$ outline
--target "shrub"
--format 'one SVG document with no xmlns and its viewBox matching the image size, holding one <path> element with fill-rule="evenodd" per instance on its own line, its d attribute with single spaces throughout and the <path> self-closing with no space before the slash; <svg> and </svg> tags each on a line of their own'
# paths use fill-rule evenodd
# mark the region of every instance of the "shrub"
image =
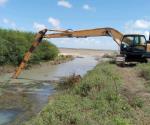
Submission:
<svg viewBox="0 0 150 125">
<path fill-rule="evenodd" d="M 81 79 L 81 76 L 80 75 L 76 75 L 75 73 L 69 76 L 70 77 L 65 77 L 61 78 L 59 84 L 58 82 L 58 87 L 56 87 L 60 90 L 69 89 L 75 86 L 77 82 L 78 84 Z"/>
<path fill-rule="evenodd" d="M 32 43 L 34 39 L 35 34 L 30 32 L 23 32 L 19 31 L 9 30 L 0 29 L 0 65 L 9 64 L 18 65 L 21 61 L 22 60 L 25 53 L 30 48 Z M 55 58 L 58 54 L 59 51 L 58 50 L 55 45 L 45 40 L 41 43 L 41 44 L 33 54 L 33 55 L 31 59 L 30 63 L 36 63 L 42 60 L 51 60 Z"/>
</svg>

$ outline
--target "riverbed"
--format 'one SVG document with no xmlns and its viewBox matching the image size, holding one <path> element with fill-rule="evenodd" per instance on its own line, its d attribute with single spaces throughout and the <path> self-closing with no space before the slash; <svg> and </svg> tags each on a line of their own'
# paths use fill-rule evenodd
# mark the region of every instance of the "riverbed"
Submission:
<svg viewBox="0 0 150 125">
<path fill-rule="evenodd" d="M 84 75 L 90 70 L 94 68 L 97 63 L 96 59 L 93 57 L 87 57 L 89 56 L 82 58 L 76 58 L 73 60 L 62 64 L 56 65 L 48 65 L 50 64 L 40 65 L 32 68 L 28 70 L 23 71 L 23 72 L 19 77 L 19 79 L 13 80 L 9 78 L 13 75 L 10 73 L 0 76 L 0 125 L 19 125 L 29 120 L 40 112 L 43 107 L 47 104 L 49 97 L 57 92 L 55 89 L 55 85 L 54 81 L 58 81 L 60 78 L 69 76 L 75 73 L 75 74 L 83 76 Z"/>
</svg>

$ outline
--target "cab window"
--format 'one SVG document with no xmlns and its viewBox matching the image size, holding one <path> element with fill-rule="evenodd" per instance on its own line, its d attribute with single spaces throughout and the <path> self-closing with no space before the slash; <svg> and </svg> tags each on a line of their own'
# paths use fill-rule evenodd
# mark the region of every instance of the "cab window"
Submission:
<svg viewBox="0 0 150 125">
<path fill-rule="evenodd" d="M 143 37 L 140 37 L 140 44 L 142 45 L 146 45 L 146 41 L 145 37 L 141 36 Z"/>
<path fill-rule="evenodd" d="M 146 45 L 146 40 L 144 36 L 140 36 L 136 35 L 138 36 L 126 36 L 124 37 L 122 42 L 125 44 L 130 45 L 138 46 L 142 45 Z"/>
</svg>

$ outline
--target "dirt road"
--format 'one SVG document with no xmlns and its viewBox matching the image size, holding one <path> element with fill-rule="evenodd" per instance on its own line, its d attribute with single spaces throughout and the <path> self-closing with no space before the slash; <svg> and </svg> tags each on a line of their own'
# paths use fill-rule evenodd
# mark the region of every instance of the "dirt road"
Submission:
<svg viewBox="0 0 150 125">
<path fill-rule="evenodd" d="M 115 52 L 117 51 L 107 50 L 99 50 L 85 49 L 79 49 L 65 48 L 59 48 L 60 53 L 64 55 L 71 55 L 76 57 L 80 56 L 81 57 L 89 56 L 96 57 L 101 57 L 106 54 L 110 54 Z"/>
<path fill-rule="evenodd" d="M 128 101 L 128 102 L 133 108 L 134 114 L 136 125 L 150 125 L 150 89 L 145 86 L 145 85 L 147 81 L 139 76 L 139 74 L 135 67 L 129 67 L 123 68 L 117 67 L 118 70 L 120 74 L 123 79 L 123 83 L 121 93 L 125 96 Z"/>
</svg>

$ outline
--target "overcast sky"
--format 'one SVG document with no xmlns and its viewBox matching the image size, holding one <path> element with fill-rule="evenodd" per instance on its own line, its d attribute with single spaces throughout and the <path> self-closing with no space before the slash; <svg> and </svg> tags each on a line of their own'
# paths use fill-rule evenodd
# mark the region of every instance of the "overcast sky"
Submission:
<svg viewBox="0 0 150 125">
<path fill-rule="evenodd" d="M 85 29 L 105 27 L 111 27 L 115 28 L 123 33 L 138 33 L 145 34 L 147 37 L 150 30 L 150 0 L 0 0 L 0 28 L 9 28 L 17 30 L 29 31 L 36 32 L 44 28 L 53 29 L 71 29 L 75 30 L 80 29 Z M 75 39 L 52 39 L 51 41 L 59 47 L 80 48 L 103 49 L 118 49 L 117 44 L 109 38 L 103 37 L 99 37 L 97 38 Z"/>
</svg>

